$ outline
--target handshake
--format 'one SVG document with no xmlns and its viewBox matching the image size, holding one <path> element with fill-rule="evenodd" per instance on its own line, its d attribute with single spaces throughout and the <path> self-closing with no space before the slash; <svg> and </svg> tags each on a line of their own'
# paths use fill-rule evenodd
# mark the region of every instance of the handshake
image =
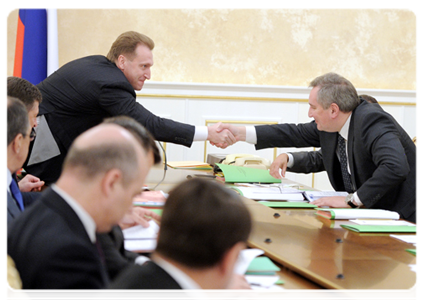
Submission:
<svg viewBox="0 0 423 300">
<path fill-rule="evenodd" d="M 245 126 L 237 126 L 220 122 L 208 127 L 208 139 L 211 145 L 224 149 L 231 145 L 232 145 L 239 141 L 245 141 L 246 137 L 246 130 Z"/>
</svg>

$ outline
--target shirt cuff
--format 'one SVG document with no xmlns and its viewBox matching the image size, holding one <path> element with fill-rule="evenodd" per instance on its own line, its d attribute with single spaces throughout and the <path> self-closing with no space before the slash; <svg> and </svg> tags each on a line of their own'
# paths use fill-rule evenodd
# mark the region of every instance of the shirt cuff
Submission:
<svg viewBox="0 0 423 300">
<path fill-rule="evenodd" d="M 208 130 L 207 126 L 195 126 L 195 132 L 194 134 L 193 141 L 206 141 L 208 137 Z"/>
<path fill-rule="evenodd" d="M 286 153 L 288 156 L 288 161 L 287 166 L 288 168 L 292 168 L 294 165 L 294 158 L 292 154 L 290 153 Z"/>
<path fill-rule="evenodd" d="M 353 195 L 353 201 L 356 205 L 360 207 L 364 205 L 363 204 L 360 200 L 356 191 Z"/>
<path fill-rule="evenodd" d="M 246 126 L 246 142 L 252 144 L 256 144 L 257 142 L 257 136 L 256 131 L 254 126 Z"/>
</svg>

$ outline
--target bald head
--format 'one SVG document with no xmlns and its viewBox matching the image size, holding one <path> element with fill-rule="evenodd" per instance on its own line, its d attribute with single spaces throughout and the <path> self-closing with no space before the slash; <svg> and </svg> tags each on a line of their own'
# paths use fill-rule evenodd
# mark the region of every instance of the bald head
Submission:
<svg viewBox="0 0 423 300">
<path fill-rule="evenodd" d="M 88 130 L 80 135 L 73 143 L 65 160 L 63 167 L 63 172 L 77 169 L 86 180 L 115 168 L 121 170 L 123 175 L 123 181 L 128 182 L 138 175 L 139 170 L 133 167 L 138 165 L 138 157 L 141 151 L 145 156 L 145 152 L 142 148 L 139 143 L 131 133 L 122 127 L 115 124 L 101 124 Z"/>
</svg>

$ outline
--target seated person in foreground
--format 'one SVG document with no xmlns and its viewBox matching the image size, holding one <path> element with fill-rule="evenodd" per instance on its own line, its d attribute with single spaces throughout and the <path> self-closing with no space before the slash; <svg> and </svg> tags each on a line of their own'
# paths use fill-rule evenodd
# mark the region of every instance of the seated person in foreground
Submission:
<svg viewBox="0 0 423 300">
<path fill-rule="evenodd" d="M 142 265 L 134 265 L 123 271 L 111 285 L 111 289 L 223 289 L 228 287 L 234 277 L 233 269 L 241 250 L 245 247 L 251 228 L 251 217 L 247 208 L 237 194 L 218 183 L 195 178 L 182 183 L 171 191 L 164 207 L 158 240 L 156 249 L 151 256 L 151 260 Z"/>
</svg>

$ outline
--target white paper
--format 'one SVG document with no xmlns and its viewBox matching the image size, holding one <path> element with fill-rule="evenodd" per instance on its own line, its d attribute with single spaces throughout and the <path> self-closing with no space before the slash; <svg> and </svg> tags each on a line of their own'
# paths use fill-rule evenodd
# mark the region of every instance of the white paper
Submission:
<svg viewBox="0 0 423 300">
<path fill-rule="evenodd" d="M 309 201 L 314 201 L 320 198 L 324 197 L 343 196 L 345 197 L 349 194 L 346 192 L 328 191 L 306 191 L 305 190 L 304 195 Z"/>
<path fill-rule="evenodd" d="M 263 287 L 269 287 L 273 285 L 279 280 L 279 276 L 277 275 L 245 275 L 245 277 L 247 281 L 250 285 L 257 285 Z"/>
<path fill-rule="evenodd" d="M 396 212 L 386 210 L 378 209 L 354 209 L 334 208 L 327 209 L 319 209 L 325 211 L 332 211 L 336 214 L 334 219 L 349 219 L 347 220 L 356 219 L 392 219 L 390 220 L 396 219 L 396 220 L 400 218 L 399 214 Z"/>
<path fill-rule="evenodd" d="M 125 240 L 124 243 L 124 248 L 129 251 L 142 251 L 151 252 L 155 249 L 157 244 L 157 240 L 155 239 L 144 239 L 142 240 Z"/>
<path fill-rule="evenodd" d="M 245 249 L 240 252 L 237 261 L 234 267 L 234 273 L 244 275 L 246 272 L 253 259 L 258 256 L 263 254 L 264 252 L 263 250 L 259 249 Z"/>
<path fill-rule="evenodd" d="M 255 200 L 276 200 L 299 201 L 304 201 L 304 197 L 302 193 L 297 190 L 293 189 L 280 189 L 277 187 L 239 187 L 239 186 L 235 188 L 240 191 L 244 197 L 249 198 Z"/>
<path fill-rule="evenodd" d="M 251 285 L 251 289 L 254 290 L 260 290 L 273 291 L 277 291 L 284 290 L 284 288 L 280 286 L 276 285 L 273 285 L 269 287 L 265 287 L 261 286 Z"/>
<path fill-rule="evenodd" d="M 123 235 L 125 240 L 132 239 L 156 239 L 159 230 L 159 226 L 155 221 L 151 220 L 149 222 L 150 226 L 146 228 L 140 225 L 137 225 L 123 230 Z"/>
<path fill-rule="evenodd" d="M 407 243 L 416 244 L 417 242 L 417 235 L 389 235 L 392 237 L 400 240 Z"/>
<path fill-rule="evenodd" d="M 350 220 L 350 221 L 360 225 L 377 225 L 394 226 L 398 226 L 402 225 L 409 226 L 415 226 L 415 224 L 406 221 L 400 220 Z"/>
</svg>

